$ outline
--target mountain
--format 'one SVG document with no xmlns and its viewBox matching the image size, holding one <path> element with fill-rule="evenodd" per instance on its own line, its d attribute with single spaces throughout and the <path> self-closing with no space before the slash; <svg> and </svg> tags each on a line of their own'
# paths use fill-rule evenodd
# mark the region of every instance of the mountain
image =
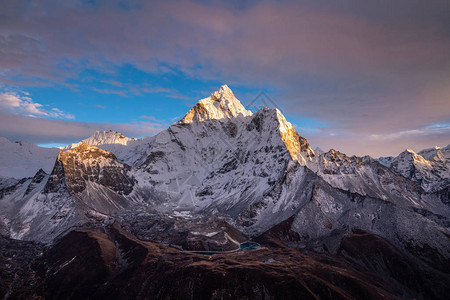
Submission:
<svg viewBox="0 0 450 300">
<path fill-rule="evenodd" d="M 252 115 L 251 111 L 246 110 L 227 85 L 223 85 L 219 90 L 211 94 L 211 96 L 201 100 L 178 122 L 185 124 L 195 122 L 200 122 L 210 120 L 231 119 L 243 117 L 247 117 Z"/>
<path fill-rule="evenodd" d="M 299 135 L 278 109 L 263 108 L 254 113 L 247 110 L 225 84 L 210 96 L 199 101 L 184 117 L 153 137 L 139 140 L 130 139 L 114 131 L 99 132 L 78 144 L 71 145 L 58 152 L 52 171 L 38 170 L 34 177 L 4 181 L 0 187 L 0 228 L 9 244 L 16 245 L 10 238 L 36 243 L 45 243 L 45 254 L 40 261 L 42 274 L 51 274 L 72 264 L 71 272 L 42 277 L 54 299 L 60 297 L 57 285 L 85 276 L 97 276 L 115 288 L 134 280 L 132 291 L 138 293 L 139 289 L 154 291 L 143 278 L 157 275 L 148 271 L 147 261 L 161 261 L 159 273 L 171 277 L 168 267 L 178 261 L 181 282 L 196 277 L 188 285 L 179 285 L 179 292 L 209 299 L 230 293 L 229 289 L 220 289 L 216 280 L 206 281 L 210 270 L 218 270 L 233 286 L 248 280 L 250 284 L 240 287 L 248 292 L 234 296 L 247 297 L 250 290 L 258 292 L 260 296 L 296 298 L 294 294 L 283 294 L 272 281 L 289 277 L 290 288 L 311 297 L 319 295 L 324 288 L 343 297 L 396 298 L 429 298 L 444 299 L 448 292 L 450 260 L 450 209 L 448 171 L 449 162 L 448 147 L 414 153 L 408 150 L 384 164 L 368 156 L 350 156 L 332 149 L 327 152 L 313 150 L 306 139 Z M 94 275 L 87 270 L 76 271 L 83 263 L 75 257 L 87 256 L 108 258 L 91 269 L 99 274 Z M 238 281 L 235 276 L 241 273 L 232 266 L 241 263 L 246 256 L 253 269 Z M 239 254 L 224 252 L 239 250 L 247 240 L 257 241 L 262 247 L 254 252 L 244 250 Z M 212 253 L 220 251 L 226 258 L 217 260 L 188 251 Z M 57 254 L 69 245 L 78 244 L 67 257 Z M 204 294 L 196 294 L 195 284 L 207 285 L 210 289 Z M 313 270 L 319 281 L 309 281 L 304 270 Z M 89 280 L 85 281 L 93 290 L 99 282 Z M 294 264 L 295 259 L 306 260 L 307 264 Z M 258 285 L 256 278 L 264 278 L 264 285 Z M 133 277 L 120 277 L 122 271 Z M 99 291 L 98 295 L 105 296 L 108 291 Z M 170 287 L 162 285 L 169 295 Z M 313 268 L 319 265 L 322 271 Z"/>
<path fill-rule="evenodd" d="M 379 163 L 387 167 L 390 167 L 392 163 L 392 160 L 395 158 L 391 156 L 387 156 L 389 157 L 380 157 L 376 159 Z"/>
<path fill-rule="evenodd" d="M 444 189 L 449 186 L 450 180 L 450 145 L 443 147 L 436 147 L 422 150 L 417 153 L 412 150 L 408 149 L 399 154 L 397 157 L 383 157 L 378 159 L 379 162 L 389 167 L 399 173 L 403 176 L 412 180 L 420 185 L 425 190 L 429 192 L 435 192 Z"/>
<path fill-rule="evenodd" d="M 314 152 L 320 155 L 321 154 L 325 153 L 325 151 L 319 147 L 316 147 L 314 150 Z"/>
</svg>

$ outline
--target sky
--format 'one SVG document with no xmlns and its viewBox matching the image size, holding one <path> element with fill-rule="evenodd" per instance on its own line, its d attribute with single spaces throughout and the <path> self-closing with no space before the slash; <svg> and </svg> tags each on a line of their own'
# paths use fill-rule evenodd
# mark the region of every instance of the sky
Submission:
<svg viewBox="0 0 450 300">
<path fill-rule="evenodd" d="M 279 108 L 302 136 L 306 137 L 312 146 L 327 150 L 331 148 L 353 155 L 385 156 L 398 154 L 407 148 L 417 151 L 434 146 L 445 146 L 450 143 L 450 14 L 450 0 L 373 0 L 257 1 L 62 1 L 0 0 L 0 135 L 13 141 L 22 140 L 46 146 L 63 145 L 78 141 L 89 136 L 96 130 L 117 130 L 130 137 L 142 137 L 154 135 L 182 117 L 200 99 L 208 96 L 223 84 L 227 84 L 244 105 L 251 109 L 266 105 Z"/>
</svg>

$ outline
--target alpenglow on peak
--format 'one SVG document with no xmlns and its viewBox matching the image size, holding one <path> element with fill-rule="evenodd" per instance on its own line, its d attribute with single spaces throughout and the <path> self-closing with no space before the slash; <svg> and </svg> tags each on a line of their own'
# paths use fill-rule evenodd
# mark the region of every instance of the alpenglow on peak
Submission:
<svg viewBox="0 0 450 300">
<path fill-rule="evenodd" d="M 202 99 L 192 108 L 188 112 L 179 122 L 182 123 L 186 123 L 199 122 L 212 119 L 219 119 L 243 117 L 251 116 L 252 112 L 246 109 L 236 97 L 227 85 L 222 85 L 219 90 L 212 93 L 209 97 Z"/>
<path fill-rule="evenodd" d="M 129 138 L 125 136 L 121 133 L 113 130 L 109 130 L 107 131 L 103 130 L 101 131 L 96 131 L 89 137 L 77 143 L 73 143 L 69 145 L 64 147 L 60 147 L 61 150 L 65 150 L 77 148 L 79 146 L 83 143 L 94 146 L 107 145 L 111 145 L 118 144 L 126 146 L 131 141 L 136 141 L 136 138 Z"/>
</svg>

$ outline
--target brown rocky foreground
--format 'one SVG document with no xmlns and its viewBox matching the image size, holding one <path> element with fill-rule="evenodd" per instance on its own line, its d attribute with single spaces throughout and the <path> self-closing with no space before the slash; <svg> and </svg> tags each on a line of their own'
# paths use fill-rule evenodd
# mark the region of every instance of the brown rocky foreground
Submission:
<svg viewBox="0 0 450 300">
<path fill-rule="evenodd" d="M 259 238 L 262 247 L 256 250 L 210 256 L 190 253 L 156 243 L 139 240 L 123 230 L 116 224 L 105 230 L 75 230 L 63 237 L 50 248 L 46 249 L 39 245 L 2 239 L 0 297 L 7 299 L 294 299 L 445 299 L 446 292 L 445 275 L 436 282 L 424 275 L 415 264 L 389 244 L 378 237 L 364 232 L 357 232 L 342 241 L 340 254 L 334 255 L 290 248 L 268 235 Z"/>
</svg>

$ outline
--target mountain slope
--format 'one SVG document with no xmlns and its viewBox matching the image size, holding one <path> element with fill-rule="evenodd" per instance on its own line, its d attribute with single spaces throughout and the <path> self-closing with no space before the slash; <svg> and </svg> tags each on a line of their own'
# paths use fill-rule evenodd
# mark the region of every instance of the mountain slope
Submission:
<svg viewBox="0 0 450 300">
<path fill-rule="evenodd" d="M 408 178 L 419 184 L 427 191 L 437 191 L 442 189 L 449 185 L 450 181 L 450 144 L 446 147 L 442 148 L 427 149 L 417 153 L 412 150 L 406 150 L 393 159 L 391 164 L 391 168 Z"/>
<path fill-rule="evenodd" d="M 135 182 L 130 173 L 131 167 L 118 161 L 116 157 L 110 152 L 83 143 L 77 148 L 60 152 L 50 175 L 38 172 L 33 179 L 23 180 L 9 188 L 10 192 L 5 194 L 0 201 L 1 219 L 8 224 L 11 237 L 23 239 L 50 242 L 57 236 L 68 229 L 88 223 L 95 223 L 104 221 L 107 216 L 119 211 L 123 211 L 136 205 L 137 199 L 131 194 Z"/>
<path fill-rule="evenodd" d="M 43 148 L 27 142 L 10 142 L 7 138 L 0 137 L 0 177 L 21 179 L 27 177 L 32 177 L 39 169 L 43 169 L 45 172 L 50 173 L 59 150 L 55 148 Z"/>
<path fill-rule="evenodd" d="M 399 154 L 397 157 L 381 157 L 376 159 L 382 164 L 394 170 L 403 176 L 414 181 L 415 182 L 428 192 L 436 192 L 449 186 L 450 182 L 450 145 L 443 147 L 435 147 L 422 150 L 416 153 L 412 150 L 408 149 Z"/>
</svg>

